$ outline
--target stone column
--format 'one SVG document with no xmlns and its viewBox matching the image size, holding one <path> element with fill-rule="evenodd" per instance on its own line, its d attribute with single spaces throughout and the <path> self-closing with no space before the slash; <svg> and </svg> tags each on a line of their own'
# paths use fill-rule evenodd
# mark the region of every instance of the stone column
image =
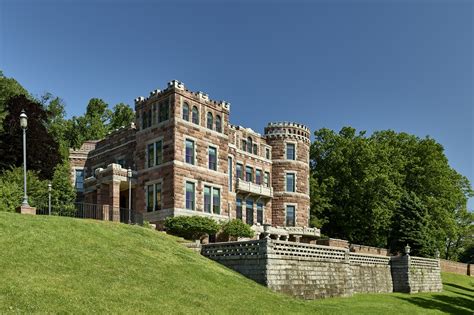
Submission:
<svg viewBox="0 0 474 315">
<path fill-rule="evenodd" d="M 120 181 L 113 180 L 109 185 L 109 200 L 110 210 L 112 213 L 112 221 L 116 222 L 120 222 Z"/>
</svg>

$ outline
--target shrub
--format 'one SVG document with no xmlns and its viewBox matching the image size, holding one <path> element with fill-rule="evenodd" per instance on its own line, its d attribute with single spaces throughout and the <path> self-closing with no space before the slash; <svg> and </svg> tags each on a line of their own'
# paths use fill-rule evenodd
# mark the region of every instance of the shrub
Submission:
<svg viewBox="0 0 474 315">
<path fill-rule="evenodd" d="M 249 225 L 238 219 L 234 219 L 222 225 L 222 231 L 226 236 L 235 237 L 252 237 L 254 236 L 254 232 Z"/>
<path fill-rule="evenodd" d="M 182 237 L 186 239 L 196 240 L 207 234 L 210 235 L 216 234 L 220 230 L 220 225 L 216 221 L 211 218 L 198 216 L 179 216 L 177 217 L 169 217 L 166 219 L 164 224 L 167 231 L 171 234 Z"/>
</svg>

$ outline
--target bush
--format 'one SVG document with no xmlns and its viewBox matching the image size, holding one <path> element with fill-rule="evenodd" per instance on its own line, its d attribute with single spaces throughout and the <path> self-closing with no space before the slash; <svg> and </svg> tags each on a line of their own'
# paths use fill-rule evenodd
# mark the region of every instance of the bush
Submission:
<svg viewBox="0 0 474 315">
<path fill-rule="evenodd" d="M 249 225 L 238 219 L 234 219 L 222 225 L 222 231 L 226 236 L 235 237 L 249 237 L 249 238 L 254 236 L 254 232 Z"/>
<path fill-rule="evenodd" d="M 216 234 L 220 230 L 220 225 L 216 221 L 211 218 L 198 216 L 179 216 L 177 217 L 169 217 L 166 219 L 164 224 L 167 231 L 171 234 L 182 237 L 186 239 L 196 240 L 207 234 L 210 235 Z"/>
</svg>

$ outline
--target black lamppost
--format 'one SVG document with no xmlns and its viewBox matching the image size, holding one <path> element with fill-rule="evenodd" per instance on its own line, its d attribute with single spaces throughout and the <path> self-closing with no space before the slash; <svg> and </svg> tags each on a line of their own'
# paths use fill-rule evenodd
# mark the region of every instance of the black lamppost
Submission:
<svg viewBox="0 0 474 315">
<path fill-rule="evenodd" d="M 48 214 L 51 215 L 51 197 L 52 185 L 50 181 L 48 184 Z"/>
<path fill-rule="evenodd" d="M 24 110 L 22 110 L 20 116 L 20 125 L 23 130 L 23 156 L 24 176 L 24 196 L 22 204 L 22 206 L 29 207 L 28 201 L 27 190 L 27 176 L 26 155 L 26 134 L 27 124 L 28 118 Z"/>
<path fill-rule="evenodd" d="M 132 223 L 131 219 L 131 215 L 132 199 L 131 187 L 132 171 L 130 167 L 129 167 L 127 171 L 128 182 L 129 186 L 129 209 L 128 224 L 130 224 Z"/>
</svg>

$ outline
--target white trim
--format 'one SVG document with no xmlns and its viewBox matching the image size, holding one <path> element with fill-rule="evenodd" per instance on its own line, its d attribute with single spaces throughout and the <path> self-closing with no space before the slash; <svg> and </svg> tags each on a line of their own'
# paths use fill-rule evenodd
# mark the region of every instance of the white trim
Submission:
<svg viewBox="0 0 474 315">
<path fill-rule="evenodd" d="M 274 164 L 281 163 L 287 163 L 300 165 L 304 167 L 308 167 L 309 169 L 309 163 L 304 162 L 295 160 L 276 159 L 275 159 L 273 162 Z"/>
<path fill-rule="evenodd" d="M 149 181 L 144 183 L 145 189 L 145 212 L 150 213 L 150 212 L 161 211 L 163 208 L 163 180 L 164 179 L 160 178 L 155 180 Z M 156 210 L 156 184 L 160 184 L 161 186 L 161 209 Z M 149 212 L 148 209 L 148 186 L 152 186 L 153 188 L 153 210 Z"/>
<path fill-rule="evenodd" d="M 173 160 L 173 165 L 175 165 L 191 169 L 192 170 L 199 170 L 205 172 L 212 172 L 212 176 L 228 177 L 228 175 L 229 174 L 211 170 L 207 168 L 200 166 L 194 165 L 180 161 L 176 160 Z"/>
<path fill-rule="evenodd" d="M 293 196 L 305 199 L 310 199 L 310 196 L 306 194 L 302 193 L 296 193 L 298 192 L 293 193 L 289 192 L 279 191 L 280 192 L 275 192 L 273 193 L 274 197 L 279 196 Z"/>
<path fill-rule="evenodd" d="M 185 136 L 184 139 L 184 151 L 183 162 L 188 165 L 198 166 L 197 165 L 197 139 L 193 138 L 194 137 Z M 186 143 L 188 140 L 193 142 L 194 143 L 193 148 L 194 153 L 193 154 L 193 163 L 188 163 L 186 160 Z"/>
<path fill-rule="evenodd" d="M 284 181 L 285 187 L 284 191 L 288 193 L 296 193 L 297 191 L 297 171 L 289 170 L 285 170 L 284 173 Z M 287 175 L 289 174 L 293 174 L 294 176 L 294 191 L 288 191 L 287 188 Z"/>
<path fill-rule="evenodd" d="M 298 157 L 297 152 L 297 142 L 287 140 L 284 142 L 285 144 L 284 154 L 285 160 L 290 161 L 296 161 Z M 287 145 L 289 144 L 294 144 L 294 159 L 288 159 L 287 156 Z"/>
<path fill-rule="evenodd" d="M 213 195 L 214 189 L 218 189 L 219 191 L 219 207 L 220 213 L 217 215 L 221 215 L 223 211 L 222 210 L 222 187 L 221 185 L 211 184 L 213 183 L 202 182 L 203 190 L 202 189 L 203 195 L 202 197 L 203 201 L 203 212 L 205 213 L 209 213 L 207 212 L 205 210 L 205 188 L 206 186 L 210 188 L 211 207 L 210 212 L 212 214 L 214 214 L 213 203 Z"/>
<path fill-rule="evenodd" d="M 260 160 L 264 162 L 266 162 L 270 164 L 272 163 L 272 160 L 268 159 L 265 158 L 258 155 L 254 155 L 253 153 L 248 153 L 250 152 L 244 151 L 242 150 L 237 147 L 235 149 L 237 153 L 238 153 L 249 156 L 250 157 Z"/>
<path fill-rule="evenodd" d="M 219 170 L 219 146 L 215 145 L 212 143 L 208 143 L 206 152 L 207 158 L 207 166 L 208 170 L 214 171 L 218 172 Z M 210 168 L 209 167 L 209 150 L 210 148 L 214 148 L 216 153 L 216 169 L 214 170 Z"/>
<path fill-rule="evenodd" d="M 198 183 L 198 180 L 188 178 L 184 178 L 184 183 L 183 187 L 184 193 L 184 206 L 183 208 L 189 211 L 192 211 L 197 212 L 197 200 L 196 195 Z M 186 186 L 188 182 L 194 184 L 194 209 L 186 209 Z"/>
</svg>

